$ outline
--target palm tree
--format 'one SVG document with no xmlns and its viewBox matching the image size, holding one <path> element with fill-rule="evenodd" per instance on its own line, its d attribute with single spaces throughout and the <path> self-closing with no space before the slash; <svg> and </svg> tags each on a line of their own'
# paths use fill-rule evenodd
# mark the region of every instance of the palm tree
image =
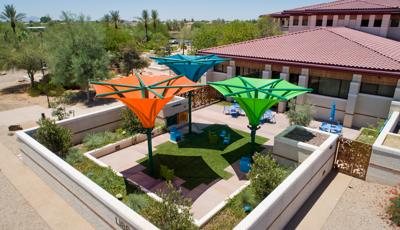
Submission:
<svg viewBox="0 0 400 230">
<path fill-rule="evenodd" d="M 157 10 L 152 10 L 151 13 L 151 18 L 153 26 L 154 32 L 156 32 L 158 20 L 159 20 L 158 18 L 158 14 Z"/>
<path fill-rule="evenodd" d="M 148 27 L 149 19 L 149 15 L 147 10 L 143 10 L 142 13 L 142 17 L 140 19 L 142 22 L 144 26 L 145 32 L 145 38 L 147 42 L 149 40 L 148 33 Z"/>
<path fill-rule="evenodd" d="M 21 13 L 17 13 L 15 8 L 14 5 L 10 4 L 12 5 L 5 5 L 4 8 L 3 12 L 0 14 L 0 18 L 9 22 L 14 33 L 16 33 L 16 26 L 17 22 L 23 20 L 21 19 L 25 18 L 25 14 Z"/>
<path fill-rule="evenodd" d="M 118 29 L 118 23 L 120 22 L 120 18 L 119 11 L 110 11 L 110 18 L 113 23 L 114 23 L 115 29 Z"/>
<path fill-rule="evenodd" d="M 109 24 L 111 20 L 111 16 L 109 14 L 105 14 L 102 19 L 102 21 L 106 23 L 108 25 Z"/>
</svg>

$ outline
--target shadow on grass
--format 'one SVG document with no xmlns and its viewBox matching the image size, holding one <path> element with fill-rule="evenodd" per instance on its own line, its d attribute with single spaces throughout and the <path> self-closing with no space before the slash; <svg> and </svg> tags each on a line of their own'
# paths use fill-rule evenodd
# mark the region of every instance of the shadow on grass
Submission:
<svg viewBox="0 0 400 230">
<path fill-rule="evenodd" d="M 178 148 L 193 148 L 208 149 L 219 150 L 223 151 L 228 145 L 223 145 L 223 139 L 220 135 L 221 131 L 225 130 L 229 134 L 230 138 L 230 143 L 233 143 L 239 140 L 245 138 L 236 131 L 225 125 L 211 125 L 203 129 L 203 133 L 199 134 L 194 133 L 185 135 L 184 137 L 184 141 L 178 143 Z M 210 132 L 218 136 L 218 142 L 213 144 L 209 142 L 209 132 Z"/>
<path fill-rule="evenodd" d="M 182 186 L 186 187 L 187 189 L 191 190 L 199 185 L 203 183 L 207 185 L 217 179 L 223 179 L 217 173 L 216 174 L 203 159 L 201 156 L 182 156 L 166 155 L 161 153 L 154 156 L 155 173 L 155 177 L 159 177 L 159 171 L 160 165 L 164 165 L 171 169 L 174 169 L 175 176 L 176 176 L 186 181 Z M 148 166 L 148 159 L 147 159 L 139 163 L 146 167 Z M 147 167 L 144 171 L 147 175 L 149 173 Z"/>
</svg>

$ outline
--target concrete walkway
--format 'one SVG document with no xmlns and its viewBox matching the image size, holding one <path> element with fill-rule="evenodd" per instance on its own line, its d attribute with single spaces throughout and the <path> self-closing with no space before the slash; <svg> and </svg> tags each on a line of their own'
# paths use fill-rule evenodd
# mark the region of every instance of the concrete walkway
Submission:
<svg viewBox="0 0 400 230">
<path fill-rule="evenodd" d="M 0 211 L 0 229 L 75 229 L 93 229 L 93 227 L 82 217 L 60 196 L 19 159 L 19 147 L 15 136 L 8 136 L 8 126 L 12 124 L 20 124 L 24 129 L 36 126 L 36 122 L 40 117 L 42 112 L 50 116 L 50 109 L 35 105 L 26 107 L 0 112 Z M 86 109 L 77 107 L 77 115 L 97 110 L 103 109 L 109 106 L 114 106 L 115 104 L 101 106 Z"/>
</svg>

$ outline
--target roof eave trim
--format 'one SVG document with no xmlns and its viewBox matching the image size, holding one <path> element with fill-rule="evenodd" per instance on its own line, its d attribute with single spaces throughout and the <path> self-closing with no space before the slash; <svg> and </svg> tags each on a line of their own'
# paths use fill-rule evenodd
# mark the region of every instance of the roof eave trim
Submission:
<svg viewBox="0 0 400 230">
<path fill-rule="evenodd" d="M 396 77 L 400 77 L 400 71 L 392 70 L 394 71 L 388 71 L 375 69 L 371 69 L 351 67 L 334 65 L 322 64 L 311 63 L 303 62 L 288 61 L 280 60 L 268 59 L 251 57 L 247 57 L 231 55 L 217 54 L 209 52 L 199 51 L 198 54 L 214 54 L 220 57 L 229 58 L 240 60 L 244 60 L 262 62 L 274 64 L 285 64 L 294 66 L 305 67 L 317 68 L 322 69 L 326 69 L 346 71 L 350 71 L 360 73 L 372 74 L 392 76 Z"/>
</svg>

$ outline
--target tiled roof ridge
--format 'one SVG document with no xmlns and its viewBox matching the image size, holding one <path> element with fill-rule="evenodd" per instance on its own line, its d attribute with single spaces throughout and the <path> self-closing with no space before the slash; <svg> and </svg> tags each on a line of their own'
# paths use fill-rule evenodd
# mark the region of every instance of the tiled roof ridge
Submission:
<svg viewBox="0 0 400 230">
<path fill-rule="evenodd" d="M 391 8 L 397 8 L 389 5 L 386 5 L 381 3 L 377 3 L 363 0 L 358 0 L 358 1 L 370 4 L 374 4 L 374 5 L 386 7 Z"/>
<path fill-rule="evenodd" d="M 275 38 L 291 36 L 292 35 L 304 33 L 315 31 L 323 29 L 323 27 L 319 27 L 321 28 L 316 28 L 294 32 L 289 33 L 285 34 L 277 35 L 266 37 L 258 38 L 250 40 L 242 41 L 240 42 L 227 44 L 214 47 L 206 48 L 198 51 L 200 51 L 200 52 L 209 50 L 213 49 L 217 49 L 235 45 L 238 45 L 245 44 L 262 40 L 267 40 Z"/>
<path fill-rule="evenodd" d="M 394 61 L 400 64 L 400 60 L 398 60 L 374 49 L 361 43 L 351 39 L 352 38 L 350 38 L 339 33 L 333 31 L 333 29 L 324 28 L 325 30 L 330 32 L 345 39 L 354 43 L 358 45 L 374 52 L 378 54 Z M 364 32 L 358 31 L 356 32 L 360 32 L 362 33 Z M 344 28 L 348 28 L 346 27 L 341 27 Z M 338 28 L 340 28 L 339 26 Z M 348 29 L 350 29 L 349 27 Z"/>
<path fill-rule="evenodd" d="M 319 4 L 320 5 L 315 5 L 314 8 L 316 9 L 328 6 L 334 6 L 344 4 L 351 2 L 356 2 L 359 0 L 341 0 L 337 1 L 325 3 Z M 310 10 L 315 10 L 313 9 L 304 9 L 305 11 Z"/>
<path fill-rule="evenodd" d="M 292 11 L 315 11 L 321 8 L 323 8 L 327 6 L 335 6 L 349 3 L 354 2 L 362 2 L 368 4 L 374 5 L 386 8 L 400 8 L 398 7 L 397 7 L 382 3 L 377 3 L 372 1 L 360 0 L 339 0 L 335 1 L 323 3 L 296 8 L 288 10 L 284 10 L 283 12 Z"/>
</svg>

